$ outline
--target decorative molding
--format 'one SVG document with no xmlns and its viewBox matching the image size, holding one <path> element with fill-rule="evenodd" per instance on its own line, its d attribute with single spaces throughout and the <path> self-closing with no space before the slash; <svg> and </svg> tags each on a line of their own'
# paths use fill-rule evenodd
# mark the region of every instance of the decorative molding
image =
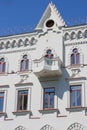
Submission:
<svg viewBox="0 0 87 130">
<path fill-rule="evenodd" d="M 81 41 L 77 42 L 73 41 L 75 42 L 66 42 L 68 43 L 64 42 L 65 47 L 66 46 L 76 45 L 83 44 L 87 44 L 87 40 L 85 41 Z"/>
<path fill-rule="evenodd" d="M 2 52 L 1 50 L 0 54 L 6 54 L 13 53 L 17 53 L 27 51 L 36 50 L 36 47 L 32 48 L 26 49 L 17 50 L 7 51 L 5 51 Z"/>
</svg>

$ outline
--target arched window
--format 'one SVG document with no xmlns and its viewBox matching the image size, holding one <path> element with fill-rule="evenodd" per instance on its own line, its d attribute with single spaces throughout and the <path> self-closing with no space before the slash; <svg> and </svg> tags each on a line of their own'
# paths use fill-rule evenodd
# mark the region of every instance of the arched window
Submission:
<svg viewBox="0 0 87 130">
<path fill-rule="evenodd" d="M 80 53 L 78 53 L 78 49 L 76 47 L 75 49 L 74 47 L 73 52 L 71 55 L 71 65 L 81 64 L 80 63 Z"/>
<path fill-rule="evenodd" d="M 46 52 L 46 53 L 45 57 L 49 58 L 53 58 L 53 54 L 51 49 L 48 49 Z"/>
<path fill-rule="evenodd" d="M 20 71 L 27 71 L 29 68 L 29 61 L 27 57 L 27 55 L 24 55 L 21 61 Z"/>
<path fill-rule="evenodd" d="M 0 60 L 0 73 L 4 73 L 5 72 L 6 64 L 5 60 L 6 59 L 2 58 Z"/>
</svg>

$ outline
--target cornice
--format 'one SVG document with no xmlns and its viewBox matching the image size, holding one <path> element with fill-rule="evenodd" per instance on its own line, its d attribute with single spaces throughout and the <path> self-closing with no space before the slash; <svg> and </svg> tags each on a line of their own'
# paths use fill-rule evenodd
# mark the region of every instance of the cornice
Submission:
<svg viewBox="0 0 87 130">
<path fill-rule="evenodd" d="M 87 39 L 86 41 L 82 41 L 74 42 L 76 41 L 70 42 L 66 42 L 68 43 L 64 42 L 65 47 L 66 46 L 76 45 L 83 44 L 87 44 Z"/>
<path fill-rule="evenodd" d="M 17 50 L 10 50 L 8 51 L 4 50 L 6 51 L 1 51 L 0 54 L 4 54 L 13 53 L 17 53 L 21 52 L 28 51 L 36 50 L 36 47 L 32 47 L 34 48 L 23 49 Z"/>
</svg>

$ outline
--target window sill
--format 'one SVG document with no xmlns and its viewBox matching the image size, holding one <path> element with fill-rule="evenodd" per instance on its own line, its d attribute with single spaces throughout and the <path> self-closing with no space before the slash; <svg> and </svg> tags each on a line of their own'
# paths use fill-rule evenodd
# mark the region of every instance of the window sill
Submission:
<svg viewBox="0 0 87 130">
<path fill-rule="evenodd" d="M 30 114 L 32 112 L 29 110 L 19 110 L 21 111 L 17 111 L 11 112 L 15 115 L 23 115 Z"/>
<path fill-rule="evenodd" d="M 44 109 L 38 111 L 41 113 L 50 113 L 57 112 L 59 110 L 54 108 L 52 109 Z"/>
<path fill-rule="evenodd" d="M 25 71 L 18 71 L 17 73 L 21 75 L 25 75 L 30 73 L 32 70 L 27 70 Z"/>
<path fill-rule="evenodd" d="M 0 76 L 7 76 L 9 74 L 5 72 L 0 72 Z"/>
<path fill-rule="evenodd" d="M 69 64 L 68 69 L 80 69 L 78 68 L 83 67 L 83 64 L 72 64 L 74 65 L 70 65 Z"/>
<path fill-rule="evenodd" d="M 5 116 L 6 114 L 6 112 L 0 112 L 0 116 Z"/>
<path fill-rule="evenodd" d="M 71 112 L 74 111 L 81 111 L 86 109 L 86 107 L 73 107 L 69 108 L 66 108 L 66 110 Z"/>
</svg>

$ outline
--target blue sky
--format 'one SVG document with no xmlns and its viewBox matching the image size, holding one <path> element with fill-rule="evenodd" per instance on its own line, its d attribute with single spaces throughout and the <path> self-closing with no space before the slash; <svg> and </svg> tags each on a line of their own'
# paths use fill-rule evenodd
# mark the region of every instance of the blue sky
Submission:
<svg viewBox="0 0 87 130">
<path fill-rule="evenodd" d="M 42 15 L 50 1 L 51 0 L 0 0 L 0 35 L 16 33 L 25 32 L 29 32 L 35 28 L 39 21 Z M 69 25 L 81 23 L 86 23 L 87 19 L 87 0 L 55 0 L 51 1 L 53 2 L 59 11 L 61 15 L 67 24 L 68 23 Z"/>
</svg>

